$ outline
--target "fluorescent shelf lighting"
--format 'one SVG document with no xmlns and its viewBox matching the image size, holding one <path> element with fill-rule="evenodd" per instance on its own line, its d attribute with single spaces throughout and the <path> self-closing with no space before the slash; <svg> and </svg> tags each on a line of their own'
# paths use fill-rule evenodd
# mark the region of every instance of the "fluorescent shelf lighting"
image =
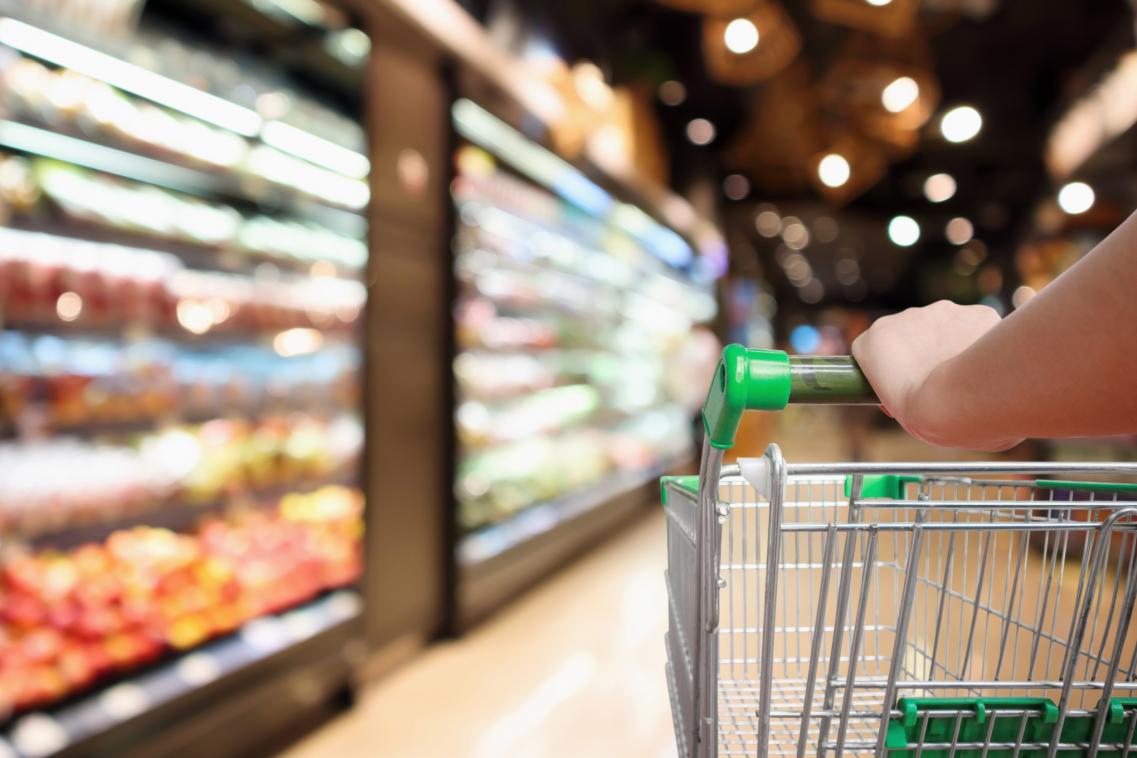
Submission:
<svg viewBox="0 0 1137 758">
<path fill-rule="evenodd" d="M 461 135 L 499 157 L 539 184 L 549 189 L 566 201 L 600 219 L 608 221 L 639 241 L 645 248 L 662 260 L 675 266 L 684 266 L 693 258 L 693 252 L 684 238 L 635 207 L 617 201 L 602 188 L 569 163 L 531 140 L 468 99 L 460 99 L 453 105 L 452 114 L 456 129 Z"/>
<path fill-rule="evenodd" d="M 364 178 L 370 173 L 371 165 L 366 156 L 280 121 L 269 121 L 264 124 L 261 134 L 264 143 L 297 157 L 354 178 Z"/>
<path fill-rule="evenodd" d="M 17 150 L 82 166 L 88 168 L 147 183 L 155 184 L 176 190 L 204 193 L 212 192 L 213 182 L 206 174 L 119 150 L 11 121 L 0 121 L 0 145 Z"/>
<path fill-rule="evenodd" d="M 552 190 L 564 199 L 597 217 L 604 218 L 615 203 L 608 193 L 584 176 L 568 163 L 521 134 L 470 100 L 460 99 L 453 106 L 452 113 L 457 130 L 468 139 L 502 158 L 540 184 Z"/>
<path fill-rule="evenodd" d="M 76 71 L 169 108 L 248 137 L 257 136 L 263 120 L 256 112 L 205 92 L 11 18 L 2 18 L 0 22 L 0 43 L 47 62 Z"/>
</svg>

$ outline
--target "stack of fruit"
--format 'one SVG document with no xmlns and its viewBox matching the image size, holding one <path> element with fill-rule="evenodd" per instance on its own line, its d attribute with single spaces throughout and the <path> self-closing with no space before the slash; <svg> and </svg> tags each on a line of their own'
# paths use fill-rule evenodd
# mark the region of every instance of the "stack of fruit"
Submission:
<svg viewBox="0 0 1137 758">
<path fill-rule="evenodd" d="M 103 544 L 86 545 L 67 552 L 47 552 L 6 558 L 0 576 L 0 709 L 22 710 L 50 703 L 84 688 L 102 678 L 140 666 L 172 650 L 184 650 L 231 631 L 253 618 L 301 603 L 325 590 L 349 584 L 359 577 L 362 497 L 356 490 L 328 486 L 312 493 L 287 497 L 275 511 L 237 514 L 204 522 L 195 534 L 176 534 L 167 530 L 141 527 L 112 534 Z"/>
<path fill-rule="evenodd" d="M 296 328 L 341 329 L 357 320 L 367 294 L 360 282 L 332 277 L 261 279 L 240 275 L 184 269 L 180 260 L 168 253 L 4 228 L 0 230 L 0 305 L 6 318 L 21 322 L 56 324 L 63 322 L 103 327 L 142 323 L 165 328 L 178 327 L 193 334 L 240 330 L 272 331 Z"/>
</svg>

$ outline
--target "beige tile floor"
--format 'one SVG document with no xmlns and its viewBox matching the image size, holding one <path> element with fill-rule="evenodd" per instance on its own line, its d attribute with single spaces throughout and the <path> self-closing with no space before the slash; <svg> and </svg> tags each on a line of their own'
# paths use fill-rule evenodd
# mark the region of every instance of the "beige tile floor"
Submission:
<svg viewBox="0 0 1137 758">
<path fill-rule="evenodd" d="M 666 600 L 662 573 L 666 562 L 664 517 L 661 510 L 652 513 L 458 641 L 438 644 L 365 692 L 357 707 L 287 751 L 284 758 L 465 758 L 570 758 L 624 756 L 671 758 L 675 753 L 664 674 L 663 634 L 666 626 Z"/>
<path fill-rule="evenodd" d="M 553 577 L 459 641 L 439 643 L 365 692 L 356 708 L 289 749 L 283 758 L 544 758 L 669 757 L 675 754 L 663 669 L 666 599 L 662 576 L 665 562 L 665 525 L 662 510 L 655 510 L 578 562 Z M 847 455 L 830 419 L 806 415 L 779 434 L 790 460 L 843 459 Z M 869 458 L 898 460 L 946 458 L 950 452 L 916 445 L 898 434 L 870 434 Z M 990 549 L 988 597 L 999 597 L 1009 574 L 1006 565 L 1016 546 L 1002 538 Z M 1076 568 L 1051 606 L 1048 621 L 1059 638 L 1074 609 L 1070 594 L 1077 583 Z M 1019 613 L 1029 619 L 1045 585 L 1041 579 L 1043 562 L 1032 549 L 1021 580 L 1032 598 Z M 977 549 L 954 565 L 952 585 L 966 589 L 975 582 Z M 983 640 L 998 638 L 980 631 L 968 669 L 974 677 L 987 668 Z M 943 648 L 961 649 L 949 623 Z M 932 539 L 928 545 L 929 557 L 938 561 L 944 547 Z M 1000 628 L 983 616 L 981 630 Z M 918 639 L 923 628 L 917 620 L 912 633 Z M 917 603 L 936 604 L 918 593 Z M 886 592 L 881 606 L 892 607 Z M 940 660 L 954 665 L 951 655 Z"/>
</svg>

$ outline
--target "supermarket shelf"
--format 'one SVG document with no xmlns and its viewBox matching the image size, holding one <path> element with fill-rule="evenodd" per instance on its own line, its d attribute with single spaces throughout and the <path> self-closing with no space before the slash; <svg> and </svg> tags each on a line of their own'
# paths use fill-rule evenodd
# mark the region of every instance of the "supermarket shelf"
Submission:
<svg viewBox="0 0 1137 758">
<path fill-rule="evenodd" d="M 0 732 L 0 755 L 30 758 L 47 755 L 137 755 L 141 745 L 148 745 L 149 755 L 216 754 L 213 751 L 190 750 L 183 740 L 224 742 L 250 739 L 251 734 L 259 739 L 281 727 L 247 720 L 247 714 L 242 714 L 241 694 L 255 694 L 264 709 L 270 698 L 303 699 L 310 703 L 332 697 L 349 684 L 349 665 L 364 654 L 359 640 L 362 599 L 354 590 L 339 590 L 282 614 L 253 620 L 233 634 L 161 663 L 121 682 L 68 701 L 55 708 L 19 715 Z M 281 684 L 305 677 L 303 658 L 309 661 L 307 668 L 322 672 L 327 679 L 317 685 L 314 679 L 305 693 Z M 218 719 L 241 721 L 234 716 L 246 715 L 240 736 L 218 728 Z M 292 711 L 303 703 L 292 702 Z"/>
<path fill-rule="evenodd" d="M 172 426 L 204 424 L 210 421 L 226 419 L 239 419 L 257 422 L 271 417 L 299 413 L 314 417 L 325 417 L 357 414 L 357 406 L 350 404 L 337 403 L 327 400 L 317 400 L 309 402 L 293 403 L 280 401 L 240 407 L 226 406 L 222 413 L 215 408 L 172 413 L 156 417 L 142 417 L 114 420 L 98 420 L 74 423 L 58 422 L 49 422 L 44 426 L 55 435 L 72 435 L 86 437 L 116 437 L 157 430 Z M 0 416 L 0 430 L 5 428 L 7 420 Z"/>
<path fill-rule="evenodd" d="M 5 226 L 17 230 L 66 238 L 138 248 L 171 254 L 180 259 L 186 267 L 199 270 L 212 270 L 230 273 L 253 274 L 258 264 L 268 263 L 284 271 L 308 275 L 315 260 L 300 260 L 263 252 L 173 240 L 135 230 L 114 228 L 94 222 L 72 217 L 61 209 L 46 218 L 38 215 L 15 215 Z M 336 277 L 361 279 L 363 271 L 331 260 L 319 259 L 324 263 L 334 266 Z"/>
<path fill-rule="evenodd" d="M 509 520 L 466 536 L 458 542 L 455 555 L 459 580 L 455 606 L 451 611 L 451 632 L 457 632 L 468 628 L 564 563 L 606 537 L 649 504 L 658 502 L 658 478 L 665 474 L 688 469 L 690 459 L 681 458 L 648 470 L 616 474 L 585 490 L 524 510 Z"/>
<path fill-rule="evenodd" d="M 475 531 L 462 539 L 458 545 L 459 563 L 465 566 L 471 566 L 494 558 L 521 544 L 555 528 L 561 524 L 650 482 L 655 482 L 669 471 L 685 462 L 685 457 L 644 471 L 615 473 L 589 487 L 554 500 L 528 506 L 507 520 Z"/>
<path fill-rule="evenodd" d="M 230 174 L 186 167 L 12 120 L 0 120 L 0 147 L 24 153 L 57 160 L 128 179 L 206 198 L 224 197 L 267 206 L 285 206 L 302 216 L 349 235 L 358 235 L 362 221 L 359 213 L 301 199 L 293 192 L 275 185 L 261 194 L 247 191 L 236 177 Z"/>
<path fill-rule="evenodd" d="M 198 335 L 184 329 L 172 327 L 156 329 L 144 324 L 98 325 L 85 323 L 81 321 L 53 323 L 7 319 L 0 312 L 0 328 L 36 335 L 99 337 L 118 339 L 128 343 L 158 338 L 190 346 L 217 345 L 260 345 L 271 348 L 273 338 L 279 331 L 213 330 Z M 349 327 L 324 333 L 326 345 L 341 342 L 352 343 L 355 327 Z"/>
<path fill-rule="evenodd" d="M 153 505 L 108 518 L 100 518 L 81 523 L 69 519 L 67 523 L 30 530 L 13 529 L 10 535 L 13 540 L 27 539 L 33 546 L 66 549 L 88 543 L 104 541 L 111 533 L 143 524 L 150 527 L 170 529 L 176 531 L 184 530 L 208 515 L 222 513 L 236 506 L 274 505 L 282 496 L 292 493 L 306 493 L 329 485 L 360 486 L 353 467 L 347 471 L 322 478 L 309 478 L 270 487 L 251 490 L 211 500 L 192 501 L 180 496 L 156 500 Z"/>
<path fill-rule="evenodd" d="M 317 72 L 320 83 L 329 85 L 345 95 L 356 98 L 363 89 L 365 68 L 362 64 L 352 65 L 329 53 L 328 48 L 330 37 L 321 27 L 310 24 L 283 10 L 286 3 L 275 3 L 258 0 L 164 0 L 163 6 L 176 7 L 185 12 L 223 18 L 230 24 L 240 24 L 248 29 L 248 33 L 262 39 L 278 41 L 282 49 L 280 56 L 281 61 L 309 73 Z"/>
</svg>

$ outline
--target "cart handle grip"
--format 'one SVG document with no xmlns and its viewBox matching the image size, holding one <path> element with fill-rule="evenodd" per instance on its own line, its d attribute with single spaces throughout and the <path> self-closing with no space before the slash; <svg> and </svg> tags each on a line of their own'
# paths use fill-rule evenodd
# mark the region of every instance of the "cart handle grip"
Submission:
<svg viewBox="0 0 1137 758">
<path fill-rule="evenodd" d="M 872 388 L 851 356 L 790 356 L 782 351 L 750 349 L 738 344 L 725 346 L 701 413 L 708 440 L 714 448 L 729 449 L 733 444 L 743 413 L 749 410 L 782 410 L 789 404 L 875 405 L 880 403 Z"/>
</svg>

